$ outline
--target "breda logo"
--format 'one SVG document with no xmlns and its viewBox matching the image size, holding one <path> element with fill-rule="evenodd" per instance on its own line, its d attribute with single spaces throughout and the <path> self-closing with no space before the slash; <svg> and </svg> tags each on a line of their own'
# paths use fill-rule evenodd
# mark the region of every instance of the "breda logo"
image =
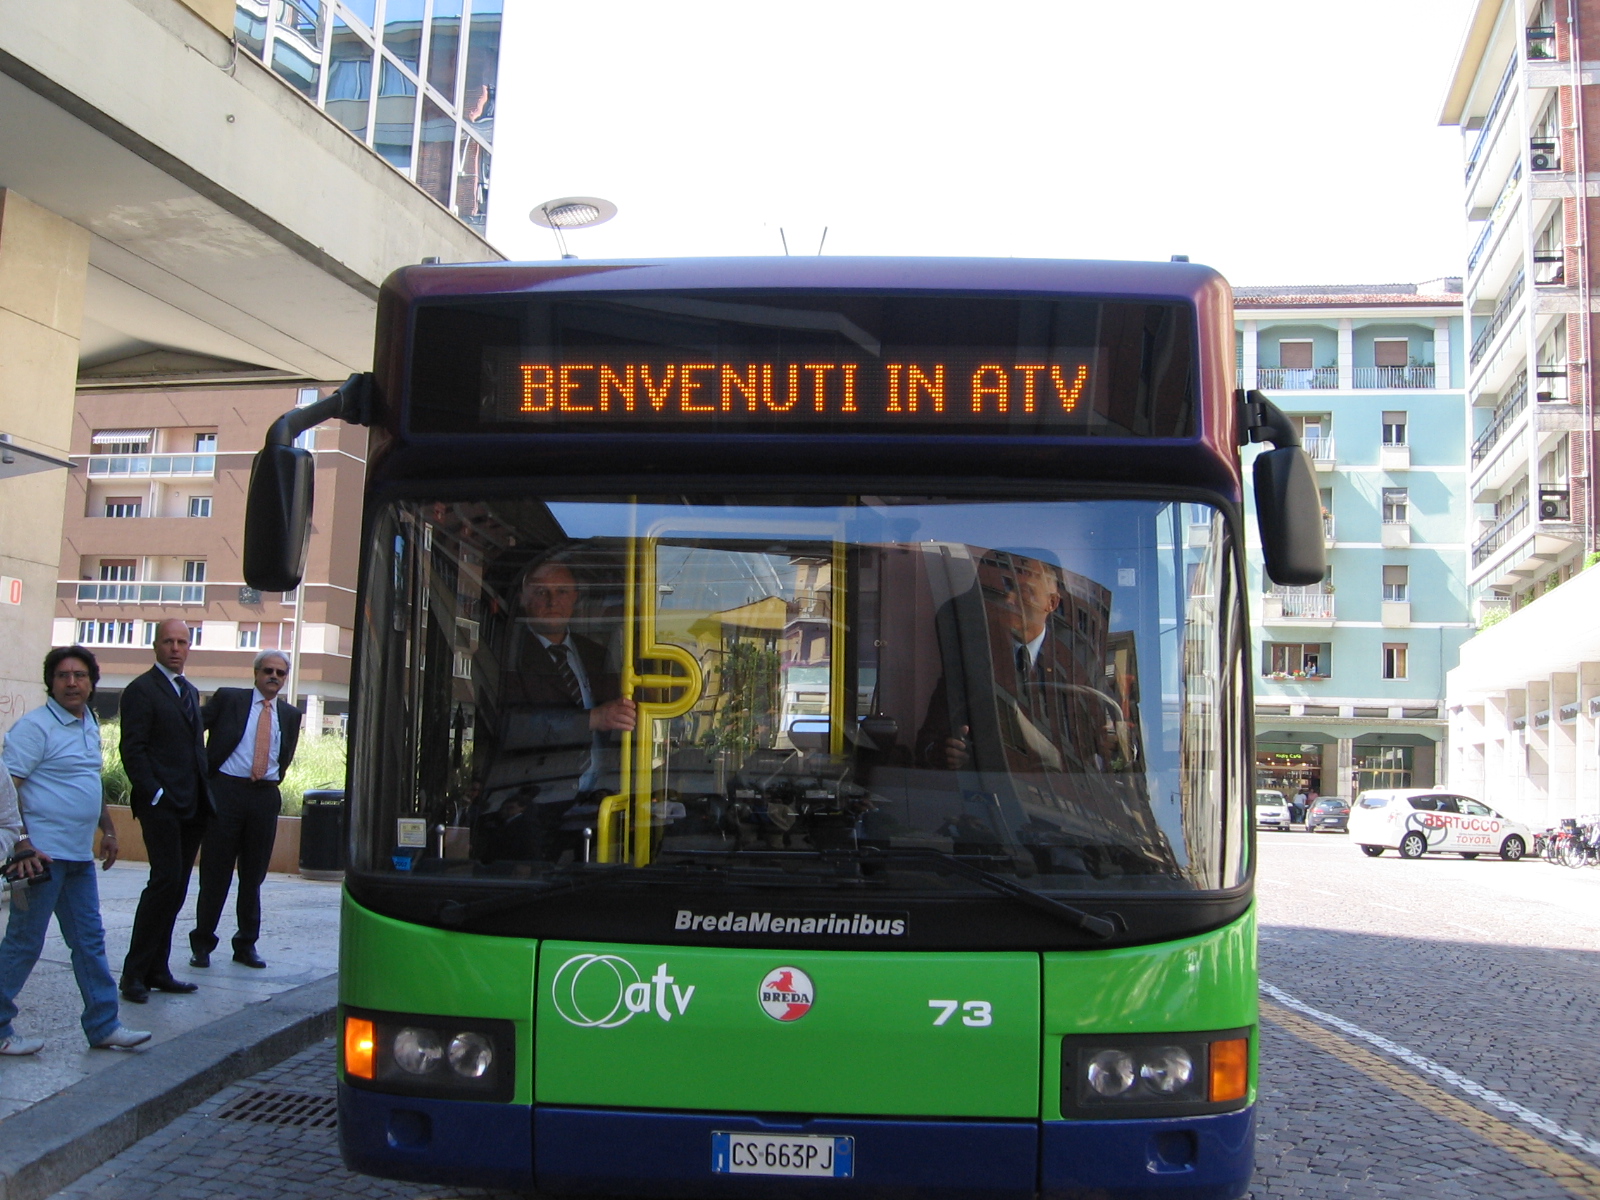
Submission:
<svg viewBox="0 0 1600 1200">
<path fill-rule="evenodd" d="M 815 991 L 811 980 L 802 970 L 792 967 L 779 967 L 769 972 L 760 983 L 759 998 L 764 1011 L 776 1020 L 790 1022 L 803 1017 L 814 1004 Z"/>
<path fill-rule="evenodd" d="M 654 1012 L 663 1022 L 685 1013 L 694 995 L 695 984 L 681 989 L 663 962 L 648 980 L 642 979 L 637 969 L 625 959 L 615 955 L 580 954 L 566 961 L 556 972 L 552 982 L 551 1000 L 558 1014 L 571 1024 L 587 1028 L 617 1028 L 640 1014 Z"/>
</svg>

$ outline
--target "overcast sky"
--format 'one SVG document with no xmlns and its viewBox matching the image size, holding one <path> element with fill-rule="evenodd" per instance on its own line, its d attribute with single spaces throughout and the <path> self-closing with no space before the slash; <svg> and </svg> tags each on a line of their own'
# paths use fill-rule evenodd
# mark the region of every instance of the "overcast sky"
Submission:
<svg viewBox="0 0 1600 1200">
<path fill-rule="evenodd" d="M 1436 124 L 1471 0 L 1146 0 L 1142 3 L 994 0 L 985 5 L 809 0 L 805 3 L 617 1 L 605 6 L 509 0 L 501 67 L 489 239 L 512 258 L 554 258 L 553 236 L 526 219 L 537 202 L 573 194 L 605 197 L 620 209 L 610 224 L 568 234 L 569 249 L 584 258 L 782 254 L 781 227 L 793 253 L 827 254 L 1071 257 L 1164 260 L 1176 252 L 1216 267 L 1237 284 L 1417 281 L 1462 272 L 1467 241 L 1462 206 L 1460 132 Z"/>
</svg>

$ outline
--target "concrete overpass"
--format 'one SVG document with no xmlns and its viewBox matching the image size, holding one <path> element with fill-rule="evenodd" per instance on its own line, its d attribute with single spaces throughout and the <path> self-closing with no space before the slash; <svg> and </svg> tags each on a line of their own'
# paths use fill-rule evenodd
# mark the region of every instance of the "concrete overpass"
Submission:
<svg viewBox="0 0 1600 1200">
<path fill-rule="evenodd" d="M 0 467 L 0 655 L 0 733 L 42 698 L 38 666 L 49 641 L 66 483 L 65 472 L 39 459 L 65 459 L 77 387 L 255 380 L 334 380 L 370 365 L 376 290 L 391 269 L 432 256 L 447 262 L 501 258 L 481 237 L 232 42 L 233 0 L 0 0 L 0 429 L 20 451 Z"/>
</svg>

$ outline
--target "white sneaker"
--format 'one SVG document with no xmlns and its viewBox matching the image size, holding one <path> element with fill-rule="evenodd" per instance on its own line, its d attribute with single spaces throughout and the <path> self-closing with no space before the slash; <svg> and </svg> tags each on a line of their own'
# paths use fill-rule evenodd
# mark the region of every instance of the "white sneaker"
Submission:
<svg viewBox="0 0 1600 1200">
<path fill-rule="evenodd" d="M 14 1035 L 0 1043 L 0 1055 L 13 1056 L 25 1056 L 37 1053 L 45 1044 L 43 1038 L 27 1038 Z"/>
<path fill-rule="evenodd" d="M 119 1025 L 110 1036 L 95 1044 L 93 1048 L 114 1049 L 130 1049 L 146 1042 L 153 1036 L 150 1032 L 132 1030 Z"/>
</svg>

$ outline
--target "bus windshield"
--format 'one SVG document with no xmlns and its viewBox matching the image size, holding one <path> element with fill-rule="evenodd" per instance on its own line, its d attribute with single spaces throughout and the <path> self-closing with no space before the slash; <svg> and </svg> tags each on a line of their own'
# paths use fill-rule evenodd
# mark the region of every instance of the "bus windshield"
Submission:
<svg viewBox="0 0 1600 1200">
<path fill-rule="evenodd" d="M 353 774 L 356 869 L 429 882 L 494 879 L 566 884 L 607 874 L 666 886 L 690 869 L 731 888 L 845 877 L 903 891 L 973 890 L 984 872 L 1045 893 L 1190 892 L 1234 887 L 1248 869 L 1241 787 L 1225 749 L 1239 734 L 1232 660 L 1240 639 L 1233 542 L 1217 508 L 1150 499 L 1029 500 L 934 496 L 530 496 L 485 490 L 481 499 L 395 500 L 375 511 L 369 529 Z M 896 867 L 956 859 L 966 873 Z"/>
</svg>

